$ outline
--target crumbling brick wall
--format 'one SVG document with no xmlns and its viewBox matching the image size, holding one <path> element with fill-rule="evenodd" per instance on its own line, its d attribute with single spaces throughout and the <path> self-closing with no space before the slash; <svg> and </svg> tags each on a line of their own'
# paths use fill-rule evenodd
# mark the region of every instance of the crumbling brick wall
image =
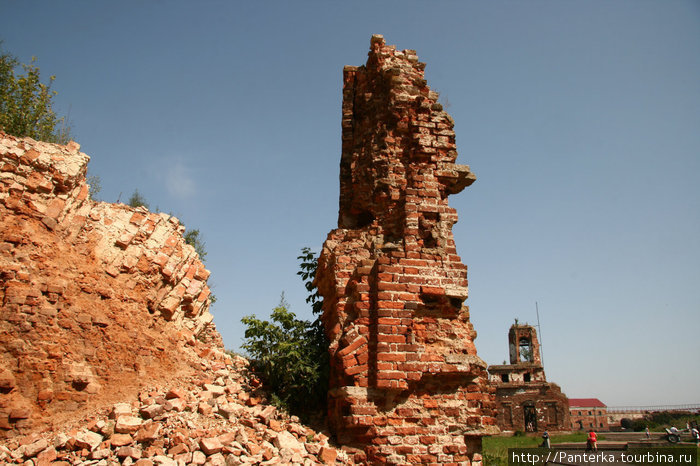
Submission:
<svg viewBox="0 0 700 466">
<path fill-rule="evenodd" d="M 476 336 L 464 301 L 467 297 L 467 268 L 458 257 L 451 229 L 458 215 L 447 203 L 448 195 L 458 193 L 476 179 L 467 166 L 454 164 L 457 156 L 452 120 L 437 101 L 438 94 L 430 90 L 424 78 L 424 66 L 412 50 L 399 51 L 385 43 L 381 36 L 373 36 L 366 66 L 344 68 L 339 228 L 330 232 L 320 255 L 317 282 L 323 301 L 323 321 L 330 340 L 331 374 L 329 400 L 329 421 L 340 442 L 365 447 L 368 461 L 395 464 L 480 464 L 481 436 L 495 432 L 493 394 L 487 382 L 486 364 L 477 356 L 474 341 Z"/>
<path fill-rule="evenodd" d="M 99 203 L 89 199 L 85 176 L 89 158 L 74 141 L 65 146 L 18 138 L 0 132 L 0 437 L 26 433 L 48 422 L 58 422 L 88 406 L 96 407 L 118 393 L 136 392 L 138 386 L 160 378 L 169 378 L 190 368 L 183 345 L 212 337 L 220 345 L 220 336 L 213 329 L 207 280 L 209 274 L 192 246 L 186 244 L 182 235 L 184 228 L 176 218 L 118 204 Z"/>
</svg>

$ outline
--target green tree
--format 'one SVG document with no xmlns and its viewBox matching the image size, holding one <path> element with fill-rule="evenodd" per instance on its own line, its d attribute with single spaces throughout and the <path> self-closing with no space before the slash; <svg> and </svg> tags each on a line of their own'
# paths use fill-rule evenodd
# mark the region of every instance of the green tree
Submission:
<svg viewBox="0 0 700 466">
<path fill-rule="evenodd" d="M 50 89 L 55 77 L 50 75 L 48 83 L 42 83 L 40 79 L 40 71 L 34 56 L 29 64 L 20 64 L 17 58 L 7 53 L 0 52 L 0 128 L 7 133 L 20 137 L 29 137 L 39 140 L 64 144 L 70 140 L 70 129 L 64 117 L 58 118 L 53 110 L 53 99 L 57 92 Z M 17 72 L 20 67 L 24 73 Z"/>
<path fill-rule="evenodd" d="M 316 275 L 318 264 L 318 258 L 309 247 L 304 247 L 297 259 L 300 260 L 300 269 L 297 273 L 302 279 L 308 294 L 306 302 L 311 305 L 312 312 L 316 317 L 310 325 L 309 337 L 314 348 L 317 348 L 317 353 L 322 360 L 323 364 L 323 371 L 321 375 L 320 382 L 326 388 L 328 383 L 330 358 L 328 352 L 329 344 L 321 318 L 323 301 L 314 282 Z"/>
<path fill-rule="evenodd" d="M 328 343 L 319 318 L 312 322 L 298 319 L 289 309 L 283 294 L 280 303 L 274 308 L 269 321 L 258 319 L 254 316 L 243 317 L 242 322 L 246 325 L 245 338 L 242 348 L 251 356 L 254 368 L 259 371 L 273 394 L 273 400 L 276 404 L 302 416 L 308 415 L 310 410 L 317 410 L 325 406 L 328 383 L 329 366 Z M 320 313 L 320 302 L 313 283 L 316 259 L 308 248 L 303 248 L 302 260 L 300 273 L 310 294 L 308 299 L 316 313 Z"/>
<path fill-rule="evenodd" d="M 207 252 L 205 248 L 205 243 L 201 237 L 199 229 L 190 229 L 185 232 L 184 237 L 186 243 L 194 247 L 199 256 L 201 261 L 204 262 L 207 255 Z"/>
<path fill-rule="evenodd" d="M 130 197 L 126 205 L 133 207 L 138 207 L 143 206 L 149 209 L 149 205 L 144 196 L 136 188 Z"/>
<path fill-rule="evenodd" d="M 101 191 L 101 178 L 97 175 L 92 175 L 87 177 L 87 182 L 89 186 L 89 197 L 94 200 L 98 200 L 97 196 Z"/>
<path fill-rule="evenodd" d="M 302 254 L 296 258 L 300 261 L 300 269 L 297 273 L 302 279 L 309 295 L 306 299 L 307 303 L 311 304 L 312 308 L 312 312 L 316 315 L 320 315 L 322 308 L 322 301 L 314 282 L 316 274 L 318 262 L 317 258 L 310 248 L 306 247 L 301 249 Z"/>
</svg>

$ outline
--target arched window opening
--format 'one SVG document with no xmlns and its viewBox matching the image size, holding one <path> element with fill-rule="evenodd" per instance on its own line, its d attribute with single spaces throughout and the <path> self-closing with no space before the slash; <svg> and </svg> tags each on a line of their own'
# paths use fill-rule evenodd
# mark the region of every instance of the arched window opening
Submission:
<svg viewBox="0 0 700 466">
<path fill-rule="evenodd" d="M 533 362 L 533 355 L 532 344 L 529 338 L 522 337 L 519 342 L 519 348 L 520 362 Z"/>
</svg>

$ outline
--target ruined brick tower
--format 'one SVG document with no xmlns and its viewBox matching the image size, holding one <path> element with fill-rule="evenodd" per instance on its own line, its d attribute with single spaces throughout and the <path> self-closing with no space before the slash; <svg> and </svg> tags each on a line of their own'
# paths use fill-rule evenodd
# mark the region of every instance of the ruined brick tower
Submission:
<svg viewBox="0 0 700 466">
<path fill-rule="evenodd" d="M 534 327 L 527 325 L 516 325 L 511 326 L 509 333 L 509 343 L 510 363 L 515 364 L 522 362 L 527 362 L 532 363 L 537 366 L 541 367 L 540 347 Z"/>
<path fill-rule="evenodd" d="M 535 328 L 526 324 L 519 324 L 517 322 L 511 327 L 508 333 L 510 364 L 492 365 L 488 368 L 491 382 L 496 388 L 497 423 L 500 429 L 506 431 L 556 431 L 569 430 L 571 425 L 568 399 L 558 385 L 547 381 L 540 354 L 540 346 Z"/>
<path fill-rule="evenodd" d="M 340 442 L 364 448 L 369 462 L 396 464 L 481 464 L 481 437 L 496 432 L 493 394 L 487 380 L 486 365 L 477 355 L 467 305 L 467 269 L 457 254 L 451 230 L 458 213 L 448 206 L 447 197 L 469 186 L 475 179 L 468 166 L 454 164 L 457 156 L 452 120 L 437 101 L 438 95 L 426 85 L 423 65 L 412 50 L 398 51 L 374 35 L 366 66 L 344 68 L 339 228 L 329 233 L 320 256 L 316 283 L 323 298 L 323 321 L 330 340 L 331 372 L 329 399 L 329 421 Z"/>
</svg>

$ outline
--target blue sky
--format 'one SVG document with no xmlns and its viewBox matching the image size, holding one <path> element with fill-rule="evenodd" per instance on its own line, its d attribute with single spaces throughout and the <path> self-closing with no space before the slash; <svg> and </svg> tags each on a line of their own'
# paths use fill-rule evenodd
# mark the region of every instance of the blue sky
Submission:
<svg viewBox="0 0 700 466">
<path fill-rule="evenodd" d="M 173 213 L 204 235 L 215 295 L 214 319 L 229 349 L 239 347 L 244 331 L 239 319 L 246 315 L 268 316 L 283 290 L 293 312 L 310 319 L 296 258 L 304 245 L 317 250 L 337 221 L 342 66 L 365 64 L 371 34 L 379 33 L 400 49 L 414 49 L 426 64 L 426 78 L 454 119 L 460 163 L 469 164 L 478 177 L 476 184 L 449 200 L 461 217 L 454 230 L 458 251 L 469 268 L 470 304 L 480 357 L 495 365 L 507 358 L 507 331 L 515 318 L 536 324 L 535 303 L 539 306 L 546 375 L 570 397 L 597 397 L 610 406 L 700 403 L 700 184 L 700 2 L 668 0 L 357 2 L 311 1 L 220 2 L 206 1 L 41 2 L 0 0 L 0 35 L 4 49 L 26 62 L 35 54 L 44 76 L 55 75 L 56 110 L 71 117 L 76 140 L 92 158 L 89 173 L 101 177 L 103 201 L 125 200 L 137 188 L 154 208 Z"/>
</svg>

